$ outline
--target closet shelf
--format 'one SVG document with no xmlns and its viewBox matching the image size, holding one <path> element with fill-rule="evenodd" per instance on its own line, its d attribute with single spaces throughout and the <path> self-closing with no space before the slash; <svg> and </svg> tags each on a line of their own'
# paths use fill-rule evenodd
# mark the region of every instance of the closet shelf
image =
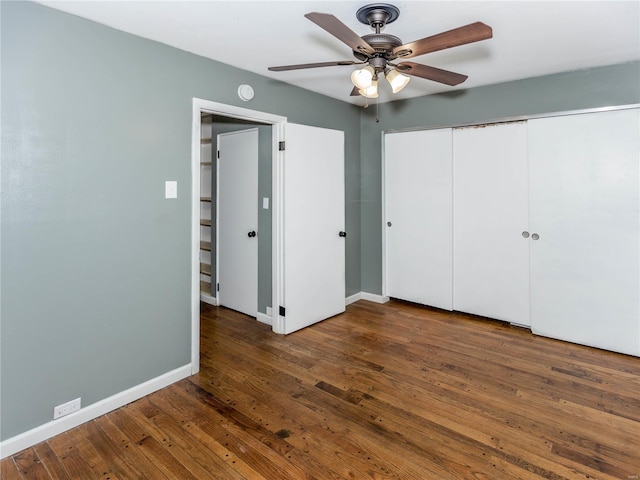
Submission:
<svg viewBox="0 0 640 480">
<path fill-rule="evenodd" d="M 200 197 L 200 201 L 203 202 L 211 202 L 212 200 L 212 198 L 210 197 Z"/>
<path fill-rule="evenodd" d="M 201 162 L 201 166 L 212 166 L 212 162 Z"/>
<path fill-rule="evenodd" d="M 211 276 L 211 266 L 210 264 L 202 263 L 201 261 L 200 266 L 200 273 L 206 275 Z"/>
<path fill-rule="evenodd" d="M 212 222 L 211 219 L 201 219 L 200 221 L 200 225 L 203 226 L 212 226 Z"/>
<path fill-rule="evenodd" d="M 205 241 L 200 241 L 200 249 L 206 251 L 211 251 L 211 242 Z"/>
<path fill-rule="evenodd" d="M 201 138 L 201 145 L 211 144 L 212 142 L 212 138 Z"/>
<path fill-rule="evenodd" d="M 200 292 L 207 295 L 211 295 L 211 283 L 204 281 L 200 281 Z"/>
</svg>

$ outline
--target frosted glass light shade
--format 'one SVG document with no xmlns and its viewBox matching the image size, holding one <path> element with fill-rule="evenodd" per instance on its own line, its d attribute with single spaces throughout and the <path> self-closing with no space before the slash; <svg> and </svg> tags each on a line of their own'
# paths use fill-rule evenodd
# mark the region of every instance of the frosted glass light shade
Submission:
<svg viewBox="0 0 640 480">
<path fill-rule="evenodd" d="M 368 88 L 359 90 L 360 95 L 364 96 L 368 98 L 377 98 L 378 96 L 378 84 L 377 80 L 371 82 L 373 83 Z"/>
<path fill-rule="evenodd" d="M 400 73 L 395 70 L 391 70 L 386 74 L 386 78 L 390 85 L 393 93 L 397 93 L 403 89 L 410 81 L 410 77 L 407 76 Z"/>
<path fill-rule="evenodd" d="M 355 71 L 351 74 L 351 78 L 353 85 L 359 89 L 364 89 L 369 88 L 372 84 L 373 80 L 374 70 L 372 66 L 368 66 L 361 69 Z"/>
</svg>

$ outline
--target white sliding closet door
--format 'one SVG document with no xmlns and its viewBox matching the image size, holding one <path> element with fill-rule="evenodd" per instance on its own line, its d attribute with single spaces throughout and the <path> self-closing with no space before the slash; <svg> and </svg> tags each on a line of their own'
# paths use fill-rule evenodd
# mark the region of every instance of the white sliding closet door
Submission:
<svg viewBox="0 0 640 480">
<path fill-rule="evenodd" d="M 454 309 L 523 325 L 529 325 L 529 248 L 528 229 L 528 176 L 527 153 L 527 126 L 525 122 L 519 122 L 453 129 L 454 219 L 454 270 Z"/>
<path fill-rule="evenodd" d="M 385 222 L 386 294 L 391 297 L 412 301 L 448 310 L 452 310 L 452 191 L 451 128 L 437 130 L 385 134 Z"/>
<path fill-rule="evenodd" d="M 532 329 L 534 333 L 629 354 L 640 355 L 640 109 L 634 109 L 531 120 L 529 124 L 529 146 L 531 170 L 531 232 L 539 235 L 539 240 L 531 242 L 531 293 Z"/>
</svg>

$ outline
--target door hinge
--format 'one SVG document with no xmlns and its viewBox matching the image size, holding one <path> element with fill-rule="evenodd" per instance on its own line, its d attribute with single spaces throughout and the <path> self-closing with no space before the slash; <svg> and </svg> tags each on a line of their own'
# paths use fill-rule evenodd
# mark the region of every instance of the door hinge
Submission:
<svg viewBox="0 0 640 480">
<path fill-rule="evenodd" d="M 280 141 L 279 144 L 279 151 L 285 151 L 285 141 Z"/>
<path fill-rule="evenodd" d="M 281 306 L 279 306 L 279 315 L 283 317 L 285 316 L 285 307 Z"/>
<path fill-rule="evenodd" d="M 220 152 L 218 149 L 217 153 L 217 157 L 219 160 L 220 156 Z"/>
<path fill-rule="evenodd" d="M 220 291 L 220 283 L 217 283 L 216 287 L 216 291 Z"/>
</svg>

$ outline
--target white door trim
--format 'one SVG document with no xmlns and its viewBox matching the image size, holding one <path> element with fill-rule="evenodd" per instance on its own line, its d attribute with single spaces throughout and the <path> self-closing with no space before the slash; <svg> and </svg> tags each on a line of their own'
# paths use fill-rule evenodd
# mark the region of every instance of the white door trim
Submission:
<svg viewBox="0 0 640 480">
<path fill-rule="evenodd" d="M 201 112 L 272 125 L 272 149 L 273 153 L 272 180 L 272 229 L 273 233 L 272 250 L 272 290 L 273 332 L 282 333 L 284 325 L 278 311 L 282 294 L 281 246 L 282 242 L 281 220 L 282 212 L 282 173 L 283 153 L 278 148 L 278 142 L 284 140 L 284 132 L 287 118 L 285 117 L 197 98 L 192 99 L 192 109 L 191 206 L 191 374 L 199 372 L 200 313 L 199 256 L 200 217 L 199 213 L 200 203 L 199 187 L 200 183 L 200 142 Z"/>
</svg>

